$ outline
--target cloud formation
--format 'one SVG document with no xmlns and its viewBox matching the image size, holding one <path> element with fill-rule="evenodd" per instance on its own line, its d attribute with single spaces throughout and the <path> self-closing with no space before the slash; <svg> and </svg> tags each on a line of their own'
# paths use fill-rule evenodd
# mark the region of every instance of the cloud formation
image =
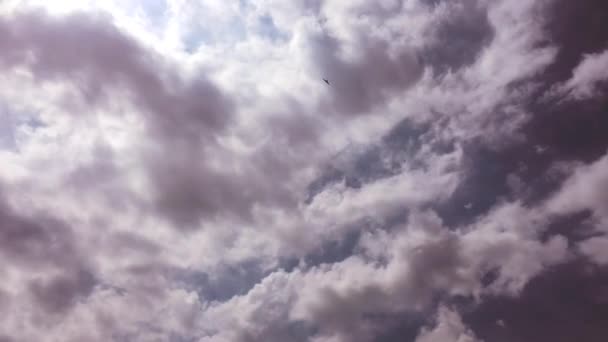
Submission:
<svg viewBox="0 0 608 342">
<path fill-rule="evenodd" d="M 0 270 L 4 280 L 0 287 L 0 341 L 345 341 L 539 341 L 554 336 L 541 324 L 531 327 L 517 317 L 534 303 L 557 302 L 544 316 L 558 315 L 559 308 L 576 306 L 547 289 L 547 279 L 575 280 L 585 288 L 568 287 L 562 290 L 581 300 L 580 312 L 591 324 L 563 326 L 569 340 L 601 338 L 604 313 L 596 309 L 607 297 L 600 285 L 606 263 L 608 141 L 604 133 L 608 36 L 603 35 L 608 9 L 601 1 L 532 0 L 468 1 L 296 1 L 252 0 L 236 2 L 163 0 L 151 2 L 7 2 L 0 4 L 0 119 Z M 566 13 L 577 13 L 597 18 L 577 26 Z"/>
</svg>

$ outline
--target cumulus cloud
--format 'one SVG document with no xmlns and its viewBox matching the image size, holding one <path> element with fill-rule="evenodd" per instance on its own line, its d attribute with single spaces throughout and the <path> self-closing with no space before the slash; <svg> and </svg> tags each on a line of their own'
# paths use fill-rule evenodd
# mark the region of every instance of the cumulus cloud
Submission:
<svg viewBox="0 0 608 342">
<path fill-rule="evenodd" d="M 432 329 L 424 328 L 415 341 L 420 342 L 449 341 L 464 342 L 474 342 L 479 341 L 472 332 L 472 331 L 464 326 L 461 317 L 455 312 L 445 307 L 441 307 L 438 312 L 436 326 Z"/>
<path fill-rule="evenodd" d="M 529 292 L 529 286 L 560 265 L 578 262 L 596 267 L 606 263 L 606 160 L 604 139 L 583 146 L 572 140 L 572 154 L 557 139 L 565 128 L 546 113 L 576 111 L 595 119 L 603 98 L 605 46 L 578 47 L 557 29 L 564 0 L 439 1 L 292 1 L 257 0 L 234 2 L 169 0 L 150 2 L 8 2 L 0 4 L 0 120 L 0 246 L 2 283 L 0 287 L 0 340 L 91 341 L 391 341 L 395 340 L 476 342 L 512 328 L 508 316 L 501 325 L 480 326 L 473 318 L 496 300 L 518 301 Z M 555 101 L 556 88 L 578 101 Z M 604 8 L 589 0 L 579 11 Z"/>
</svg>

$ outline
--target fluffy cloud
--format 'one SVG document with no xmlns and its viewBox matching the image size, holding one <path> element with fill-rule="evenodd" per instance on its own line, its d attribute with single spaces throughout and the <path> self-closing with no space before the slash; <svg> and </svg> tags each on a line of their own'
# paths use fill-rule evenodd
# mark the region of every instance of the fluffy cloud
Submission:
<svg viewBox="0 0 608 342">
<path fill-rule="evenodd" d="M 574 51 L 568 78 L 556 79 L 551 68 L 564 65 L 563 43 L 552 30 L 561 0 L 527 1 L 296 1 L 253 0 L 236 2 L 170 0 L 149 2 L 7 2 L 0 5 L 0 106 L 0 185 L 0 248 L 3 282 L 0 286 L 0 340 L 91 341 L 402 341 L 402 333 L 417 341 L 479 341 L 482 337 L 466 319 L 495 298 L 519 298 L 530 283 L 557 265 L 581 259 L 604 265 L 606 210 L 603 204 L 607 158 L 563 157 L 554 146 L 535 146 L 545 112 L 577 106 L 581 112 L 604 98 L 605 47 Z M 591 235 L 577 235 L 556 227 L 562 219 L 588 211 Z M 554 101 L 557 89 L 574 97 L 576 102 Z M 575 220 L 572 229 L 584 224 Z"/>
<path fill-rule="evenodd" d="M 463 325 L 462 320 L 457 313 L 443 307 L 439 309 L 436 326 L 432 329 L 424 328 L 416 340 L 418 342 L 450 341 L 463 342 L 474 342 L 479 341 L 470 330 Z"/>
</svg>

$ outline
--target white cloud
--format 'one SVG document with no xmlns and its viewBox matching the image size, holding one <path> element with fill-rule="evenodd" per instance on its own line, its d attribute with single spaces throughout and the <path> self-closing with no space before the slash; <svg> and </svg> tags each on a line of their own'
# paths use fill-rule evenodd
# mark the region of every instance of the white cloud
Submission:
<svg viewBox="0 0 608 342">
<path fill-rule="evenodd" d="M 560 91 L 567 93 L 572 98 L 581 100 L 594 97 L 594 96 L 598 90 L 597 88 L 599 84 L 608 80 L 608 51 L 604 51 L 599 53 L 585 55 L 583 59 L 578 66 L 574 69 L 572 77 L 560 87 Z"/>
<path fill-rule="evenodd" d="M 0 312 L 13 312 L 0 332 L 17 340 L 113 340 L 284 341 L 288 340 L 369 341 L 382 327 L 365 315 L 425 311 L 437 293 L 480 297 L 482 293 L 517 294 L 534 275 L 570 257 L 564 237 L 555 237 L 540 243 L 538 235 L 547 225 L 547 212 L 565 212 L 589 206 L 603 216 L 601 184 L 605 160 L 580 168 L 546 208 L 528 208 L 516 201 L 501 203 L 465 227 L 447 227 L 434 209 L 448 200 L 464 177 L 466 158 L 463 146 L 477 140 L 495 149 L 511 141 L 530 115 L 520 104 L 530 95 L 527 88 L 510 87 L 542 71 L 555 57 L 555 47 L 538 48 L 544 36 L 538 16 L 545 8 L 534 0 L 488 2 L 356 1 L 176 1 L 142 2 L 32 2 L 4 5 L 0 17 L 1 77 L 0 97 L 15 121 L 2 123 L 0 133 L 9 132 L 15 149 L 1 151 L 0 238 L 4 282 L 0 288 Z M 435 328 L 424 328 L 417 341 L 477 341 L 454 310 L 440 308 Z M 362 235 L 348 255 L 324 264 L 304 261 L 328 243 L 354 233 Z M 574 74 L 587 75 L 600 57 L 589 58 Z M 499 270 L 495 282 L 485 288 L 480 279 L 491 270 Z M 598 241 L 581 244 L 581 252 L 596 255 Z M 310 196 L 311 182 L 329 178 Z M 413 129 L 393 130 L 405 121 L 412 123 Z M 245 284 L 229 290 L 226 279 Z M 40 125 L 23 123 L 32 116 Z"/>
<path fill-rule="evenodd" d="M 608 154 L 594 162 L 586 165 L 580 165 L 573 169 L 571 175 L 564 183 L 561 188 L 547 203 L 547 207 L 553 212 L 557 214 L 563 214 L 572 213 L 587 209 L 592 210 L 598 219 L 602 221 L 601 229 L 605 229 L 608 219 L 607 193 L 608 181 Z"/>
<path fill-rule="evenodd" d="M 423 328 L 416 340 L 416 342 L 440 342 L 444 341 L 457 342 L 479 342 L 480 340 L 476 338 L 473 332 L 464 325 L 461 318 L 458 313 L 445 307 L 440 307 L 437 314 L 437 320 L 434 328 L 431 329 L 427 328 Z"/>
<path fill-rule="evenodd" d="M 601 265 L 608 263 L 608 238 L 603 236 L 599 237 L 594 237 L 584 241 L 579 244 L 579 250 L 585 255 L 595 262 Z"/>
</svg>

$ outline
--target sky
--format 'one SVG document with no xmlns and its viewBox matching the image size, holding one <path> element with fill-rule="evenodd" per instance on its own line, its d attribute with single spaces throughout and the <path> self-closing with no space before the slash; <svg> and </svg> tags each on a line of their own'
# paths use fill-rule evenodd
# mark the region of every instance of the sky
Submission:
<svg viewBox="0 0 608 342">
<path fill-rule="evenodd" d="M 4 0 L 0 2 L 0 294 L 0 341 L 269 342 L 603 342 L 608 338 L 608 65 L 608 4 L 603 0 L 234 0 L 105 0 Z"/>
</svg>

